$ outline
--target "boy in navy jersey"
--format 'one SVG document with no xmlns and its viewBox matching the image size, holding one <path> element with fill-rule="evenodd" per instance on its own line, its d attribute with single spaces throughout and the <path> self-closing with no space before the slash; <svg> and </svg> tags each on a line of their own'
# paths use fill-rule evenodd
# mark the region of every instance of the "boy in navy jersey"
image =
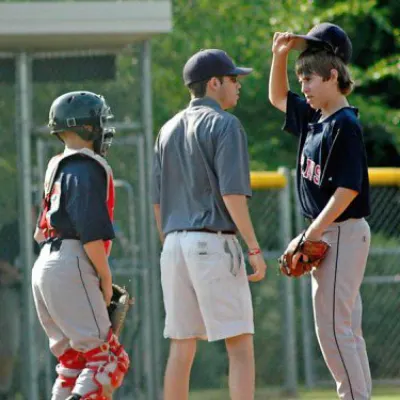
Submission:
<svg viewBox="0 0 400 400">
<path fill-rule="evenodd" d="M 297 191 L 301 212 L 309 225 L 304 236 L 311 240 L 325 240 L 331 247 L 320 268 L 312 273 L 312 293 L 315 327 L 320 347 L 326 363 L 336 383 L 338 396 L 343 400 L 366 400 L 371 398 L 371 377 L 365 343 L 361 330 L 362 306 L 359 289 L 364 275 L 370 243 L 370 229 L 364 218 L 370 214 L 368 169 L 363 136 L 357 109 L 349 105 L 347 97 L 352 91 L 353 85 L 347 65 L 350 61 L 352 50 L 351 42 L 346 33 L 336 25 L 324 23 L 315 26 L 306 36 L 275 32 L 272 49 L 273 55 L 269 86 L 269 99 L 275 107 L 286 113 L 284 129 L 298 138 L 297 175 Z M 305 99 L 289 91 L 287 75 L 287 57 L 291 48 L 302 51 L 296 62 L 296 71 Z M 291 250 L 298 243 L 295 238 L 288 246 Z"/>
</svg>

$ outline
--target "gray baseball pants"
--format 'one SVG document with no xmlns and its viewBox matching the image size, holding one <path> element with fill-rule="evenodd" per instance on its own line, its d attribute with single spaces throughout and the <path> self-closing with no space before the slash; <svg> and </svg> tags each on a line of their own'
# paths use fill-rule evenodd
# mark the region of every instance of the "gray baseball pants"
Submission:
<svg viewBox="0 0 400 400">
<path fill-rule="evenodd" d="M 338 396 L 342 400 L 367 400 L 371 398 L 372 385 L 371 376 L 365 342 L 362 331 L 362 305 L 360 293 L 360 286 L 364 276 L 370 244 L 370 228 L 365 219 L 350 219 L 343 222 L 331 224 L 323 235 L 323 239 L 331 245 L 328 255 L 319 268 L 312 273 L 312 293 L 315 327 L 317 336 L 324 359 L 336 383 Z"/>
</svg>

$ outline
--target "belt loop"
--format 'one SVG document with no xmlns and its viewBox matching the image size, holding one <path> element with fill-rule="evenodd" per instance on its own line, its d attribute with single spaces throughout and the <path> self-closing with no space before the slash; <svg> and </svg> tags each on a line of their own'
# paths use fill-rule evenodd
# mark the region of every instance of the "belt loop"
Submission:
<svg viewBox="0 0 400 400">
<path fill-rule="evenodd" d="M 222 237 L 222 233 L 223 232 L 219 231 L 217 233 L 219 237 Z"/>
</svg>

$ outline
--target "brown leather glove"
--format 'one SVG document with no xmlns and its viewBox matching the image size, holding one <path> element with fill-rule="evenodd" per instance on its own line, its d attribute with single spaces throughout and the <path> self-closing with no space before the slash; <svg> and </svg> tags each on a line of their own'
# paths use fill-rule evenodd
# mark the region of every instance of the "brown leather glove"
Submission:
<svg viewBox="0 0 400 400">
<path fill-rule="evenodd" d="M 323 240 L 315 241 L 305 239 L 305 232 L 300 237 L 298 242 L 293 250 L 288 248 L 282 256 L 278 259 L 280 270 L 284 275 L 294 277 L 299 277 L 309 272 L 313 269 L 319 267 L 322 261 L 326 256 L 329 249 L 330 245 Z M 295 255 L 301 255 L 296 265 L 292 262 Z"/>
<path fill-rule="evenodd" d="M 110 305 L 108 307 L 108 312 L 111 323 L 113 333 L 117 336 L 119 335 L 124 325 L 125 319 L 130 306 L 135 302 L 130 296 L 126 289 L 119 286 L 115 284 L 112 284 L 113 293 Z"/>
</svg>

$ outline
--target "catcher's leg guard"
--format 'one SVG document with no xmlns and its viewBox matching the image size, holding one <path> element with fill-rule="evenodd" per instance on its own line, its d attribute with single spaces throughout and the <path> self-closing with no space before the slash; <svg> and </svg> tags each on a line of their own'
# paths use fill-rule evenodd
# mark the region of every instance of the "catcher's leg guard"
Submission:
<svg viewBox="0 0 400 400">
<path fill-rule="evenodd" d="M 110 400 L 114 390 L 121 386 L 125 375 L 129 367 L 129 358 L 123 347 L 110 329 L 107 339 L 107 342 L 99 347 L 84 353 L 86 360 L 86 368 L 90 369 L 93 373 L 93 381 L 98 388 L 96 390 L 86 394 L 82 398 L 82 400 Z"/>
<path fill-rule="evenodd" d="M 52 399 L 58 399 L 58 397 L 63 398 L 70 393 L 75 385 L 77 379 L 86 364 L 86 360 L 83 356 L 83 354 L 77 351 L 72 349 L 67 349 L 58 359 L 59 363 L 56 367 L 56 371 L 58 375 L 52 391 L 53 395 Z"/>
</svg>

